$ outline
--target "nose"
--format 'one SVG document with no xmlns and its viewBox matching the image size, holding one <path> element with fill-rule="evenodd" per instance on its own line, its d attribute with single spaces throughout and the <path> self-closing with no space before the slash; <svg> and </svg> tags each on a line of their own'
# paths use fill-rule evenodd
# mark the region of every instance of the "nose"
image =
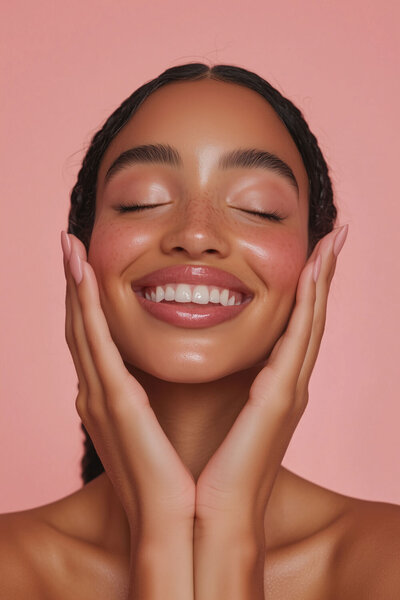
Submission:
<svg viewBox="0 0 400 600">
<path fill-rule="evenodd" d="M 168 254 L 175 253 L 183 253 L 194 260 L 209 254 L 216 254 L 222 257 L 228 256 L 230 249 L 227 228 L 224 224 L 224 219 L 220 210 L 214 206 L 204 198 L 190 201 L 174 215 L 174 221 L 165 233 L 161 242 L 163 251 Z"/>
</svg>

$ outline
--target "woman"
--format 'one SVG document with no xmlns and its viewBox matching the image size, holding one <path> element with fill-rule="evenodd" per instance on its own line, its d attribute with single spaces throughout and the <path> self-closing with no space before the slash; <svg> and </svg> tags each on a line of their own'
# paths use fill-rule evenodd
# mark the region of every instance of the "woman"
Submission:
<svg viewBox="0 0 400 600">
<path fill-rule="evenodd" d="M 326 163 L 300 112 L 260 77 L 239 67 L 190 64 L 169 69 L 134 93 L 113 114 L 93 139 L 72 192 L 68 234 L 62 233 L 66 281 L 66 336 L 80 383 L 76 403 L 86 437 L 82 489 L 61 500 L 30 510 L 1 516 L 2 598 L 57 598 L 213 600 L 399 598 L 400 519 L 398 506 L 350 498 L 318 486 L 281 467 L 282 459 L 308 402 L 308 386 L 323 334 L 329 288 L 348 226 L 333 228 L 337 217 Z"/>
</svg>

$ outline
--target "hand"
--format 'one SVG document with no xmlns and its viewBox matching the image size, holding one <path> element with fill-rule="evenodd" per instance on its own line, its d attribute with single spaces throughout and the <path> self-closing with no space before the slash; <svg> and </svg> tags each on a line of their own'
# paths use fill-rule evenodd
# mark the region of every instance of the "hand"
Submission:
<svg viewBox="0 0 400 600">
<path fill-rule="evenodd" d="M 76 409 L 91 438 L 104 467 L 123 506 L 132 529 L 140 530 L 142 536 L 158 541 L 158 536 L 165 536 L 182 523 L 188 523 L 188 531 L 192 531 L 195 502 L 195 483 L 192 475 L 183 463 L 163 431 L 150 405 L 146 392 L 136 379 L 129 373 L 111 336 L 100 302 L 97 281 L 92 267 L 86 260 L 86 252 L 82 243 L 73 235 L 67 236 L 63 231 L 64 268 L 67 282 L 66 299 L 66 338 L 78 376 L 79 390 L 76 400 Z M 81 282 L 77 284 L 72 273 L 83 276 Z M 140 523 L 135 522 L 136 515 L 140 515 Z"/>
<path fill-rule="evenodd" d="M 333 246 L 337 233 L 337 228 L 319 241 L 304 267 L 299 279 L 296 296 L 296 303 L 286 330 L 276 343 L 266 365 L 257 375 L 250 389 L 248 400 L 222 444 L 211 458 L 198 478 L 196 489 L 196 529 L 195 538 L 201 539 L 208 532 L 225 531 L 227 544 L 235 538 L 256 540 L 258 544 L 264 546 L 264 519 L 266 507 L 282 460 L 297 425 L 307 405 L 309 380 L 317 357 L 325 325 L 328 294 L 336 263 Z M 316 284 L 313 278 L 314 263 L 319 254 L 322 260 L 320 274 Z"/>
</svg>

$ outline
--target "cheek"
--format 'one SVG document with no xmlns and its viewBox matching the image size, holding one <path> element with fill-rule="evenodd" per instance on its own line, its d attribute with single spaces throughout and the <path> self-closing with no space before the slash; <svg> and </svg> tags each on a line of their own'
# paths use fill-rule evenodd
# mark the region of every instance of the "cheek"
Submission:
<svg viewBox="0 0 400 600">
<path fill-rule="evenodd" d="M 307 234 L 296 232 L 291 233 L 287 232 L 275 232 L 271 234 L 262 233 L 264 234 L 254 236 L 252 240 L 246 244 L 249 258 L 249 262 L 260 279 L 270 291 L 293 291 L 294 287 L 296 286 L 307 257 L 307 247 L 308 243 Z"/>
<path fill-rule="evenodd" d="M 119 275 L 130 261 L 134 260 L 141 254 L 142 250 L 148 243 L 149 233 L 136 227 L 134 234 L 131 229 L 115 223 L 102 223 L 94 225 L 89 250 L 88 259 L 94 270 L 97 275 L 112 274 Z"/>
</svg>

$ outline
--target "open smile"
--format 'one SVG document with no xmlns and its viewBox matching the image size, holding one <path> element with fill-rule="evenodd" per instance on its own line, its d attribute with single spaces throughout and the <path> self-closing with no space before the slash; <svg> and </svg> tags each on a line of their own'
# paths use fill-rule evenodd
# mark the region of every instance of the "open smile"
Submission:
<svg viewBox="0 0 400 600">
<path fill-rule="evenodd" d="M 226 303 L 227 292 L 222 291 L 216 303 L 217 295 L 213 296 L 214 300 L 205 301 L 207 290 L 203 290 L 202 298 L 194 296 L 189 297 L 189 290 L 178 287 L 187 284 L 177 284 L 177 292 L 174 299 L 171 298 L 173 291 L 169 292 L 168 298 L 162 297 L 161 286 L 157 286 L 157 291 L 153 288 L 144 288 L 134 291 L 139 303 L 153 317 L 179 327 L 188 328 L 198 328 L 209 327 L 234 318 L 244 310 L 252 300 L 253 296 L 245 296 L 240 293 L 234 293 Z M 185 292 L 187 295 L 182 298 Z M 201 286 L 191 286 L 195 288 Z"/>
</svg>

